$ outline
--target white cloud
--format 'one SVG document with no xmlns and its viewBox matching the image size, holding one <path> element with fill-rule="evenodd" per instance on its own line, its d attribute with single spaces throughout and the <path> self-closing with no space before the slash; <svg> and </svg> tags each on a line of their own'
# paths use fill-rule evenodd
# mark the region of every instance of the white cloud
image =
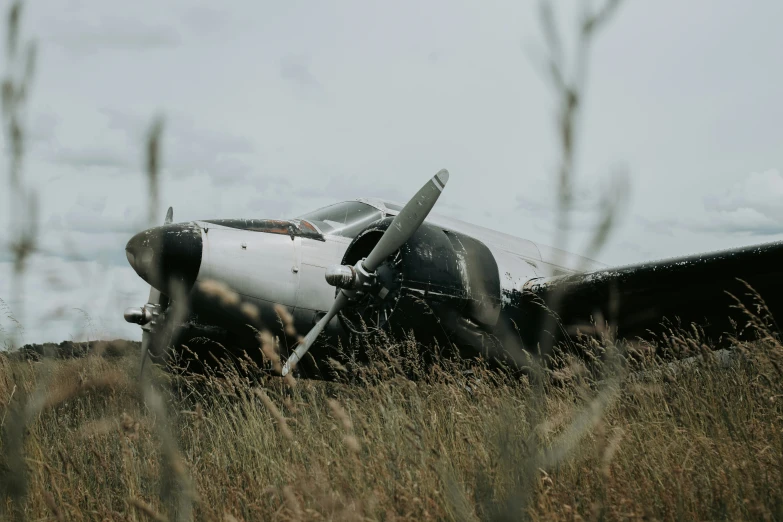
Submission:
<svg viewBox="0 0 783 522">
<path fill-rule="evenodd" d="M 759 172 L 754 172 L 728 183 L 718 183 L 709 189 L 709 193 L 702 197 L 702 212 L 690 211 L 687 215 L 654 219 L 638 218 L 647 231 L 671 235 L 678 230 L 687 230 L 700 233 L 709 233 L 712 237 L 729 236 L 755 238 L 750 241 L 759 242 L 769 240 L 769 236 L 783 235 L 783 209 L 778 202 L 783 201 L 783 178 L 777 168 Z"/>
<path fill-rule="evenodd" d="M 751 232 L 755 229 L 767 231 L 777 227 L 778 234 L 783 232 L 783 177 L 777 169 L 770 169 L 765 171 L 752 173 L 734 184 L 722 193 L 716 195 L 705 197 L 704 204 L 708 213 L 718 216 L 723 225 L 729 228 L 744 229 Z"/>
<path fill-rule="evenodd" d="M 311 71 L 310 60 L 306 57 L 285 56 L 281 61 L 280 66 L 280 74 L 282 78 L 304 89 L 321 89 L 322 85 Z"/>
</svg>

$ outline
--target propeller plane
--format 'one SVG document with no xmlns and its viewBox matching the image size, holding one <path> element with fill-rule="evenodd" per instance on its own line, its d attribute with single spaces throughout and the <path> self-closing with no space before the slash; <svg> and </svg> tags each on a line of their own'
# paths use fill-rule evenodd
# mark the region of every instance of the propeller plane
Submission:
<svg viewBox="0 0 783 522">
<path fill-rule="evenodd" d="M 417 340 L 442 340 L 476 353 L 513 344 L 534 350 L 549 305 L 556 302 L 559 328 L 552 335 L 561 340 L 568 338 L 568 325 L 587 325 L 598 316 L 609 318 L 619 337 L 646 337 L 659 331 L 663 319 L 679 320 L 684 326 L 697 322 L 712 339 L 725 338 L 738 321 L 731 296 L 744 294 L 746 282 L 761 294 L 773 316 L 783 305 L 783 241 L 620 267 L 608 267 L 591 259 L 430 212 L 449 181 L 449 172 L 441 169 L 404 206 L 374 198 L 339 202 L 289 220 L 249 219 L 210 219 L 174 224 L 171 207 L 163 225 L 140 232 L 128 241 L 125 252 L 133 270 L 152 287 L 146 305 L 125 310 L 125 320 L 142 326 L 142 362 L 169 342 L 172 329 L 163 327 L 177 297 L 190 301 L 186 323 L 197 331 L 226 333 L 241 346 L 243 342 L 254 342 L 256 329 L 282 329 L 275 306 L 287 308 L 297 331 L 308 332 L 288 356 L 281 373 L 304 367 L 304 376 L 329 355 L 329 343 L 315 343 L 319 339 L 383 329 L 404 332 L 413 331 Z M 212 280 L 232 288 L 242 301 L 228 310 L 202 290 Z M 243 302 L 252 305 L 259 314 L 240 314 Z"/>
</svg>

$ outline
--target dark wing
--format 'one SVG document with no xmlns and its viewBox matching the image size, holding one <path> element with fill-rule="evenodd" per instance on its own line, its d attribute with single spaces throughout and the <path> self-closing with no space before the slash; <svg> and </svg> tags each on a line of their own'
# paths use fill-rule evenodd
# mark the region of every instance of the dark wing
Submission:
<svg viewBox="0 0 783 522">
<path fill-rule="evenodd" d="M 693 323 L 700 325 L 711 340 L 717 342 L 735 331 L 731 319 L 743 326 L 747 321 L 728 292 L 752 306 L 752 299 L 746 298 L 750 290 L 740 280 L 744 281 L 760 294 L 774 317 L 783 317 L 783 241 L 747 247 L 607 269 L 590 273 L 538 279 L 528 282 L 520 300 L 520 319 L 526 328 L 540 328 L 544 321 L 543 304 L 555 309 L 561 321 L 560 331 L 573 332 L 577 325 L 589 325 L 594 317 L 602 317 L 616 327 L 619 336 L 627 338 L 649 337 L 651 333 L 660 333 L 663 318 L 687 328 Z M 559 306 L 552 307 L 559 299 Z"/>
</svg>

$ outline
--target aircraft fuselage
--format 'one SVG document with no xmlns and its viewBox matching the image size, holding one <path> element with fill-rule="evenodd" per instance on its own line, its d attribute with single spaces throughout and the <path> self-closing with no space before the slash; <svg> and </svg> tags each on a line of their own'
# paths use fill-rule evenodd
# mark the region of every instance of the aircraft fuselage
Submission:
<svg viewBox="0 0 783 522">
<path fill-rule="evenodd" d="M 326 268 L 344 263 L 348 248 L 369 224 L 397 215 L 401 206 L 368 199 L 336 204 L 292 220 L 233 219 L 201 220 L 152 228 L 134 236 L 126 247 L 129 262 L 140 276 L 166 296 L 173 292 L 172 283 L 177 282 L 190 292 L 206 281 L 218 281 L 236 292 L 243 302 L 253 305 L 260 314 L 258 324 L 249 324 L 279 332 L 281 325 L 274 305 L 282 305 L 292 314 L 296 331 L 306 333 L 334 302 L 336 289 L 325 281 Z M 407 281 L 417 280 L 407 288 L 410 294 L 439 302 L 445 289 L 447 305 L 467 310 L 465 299 L 480 301 L 495 300 L 496 309 L 512 306 L 511 297 L 533 279 L 601 267 L 593 261 L 523 239 L 431 213 L 422 226 L 431 235 L 420 239 L 417 254 L 409 256 Z M 216 324 L 240 330 L 247 318 L 221 310 L 212 299 L 192 299 L 196 321 L 205 324 Z M 497 281 L 498 289 L 481 294 L 469 280 L 468 268 L 473 262 L 474 276 L 476 260 L 464 259 L 471 256 L 480 256 L 480 271 L 495 271 L 488 280 Z M 483 323 L 490 329 L 497 321 L 497 314 L 477 312 L 471 315 L 457 309 L 466 324 Z M 345 325 L 336 317 L 328 324 L 327 333 L 341 334 Z M 440 237 L 445 247 L 433 247 L 434 234 L 447 234 L 452 244 Z M 476 245 L 466 250 L 462 245 L 469 242 Z M 447 281 L 438 287 L 438 280 Z"/>
</svg>

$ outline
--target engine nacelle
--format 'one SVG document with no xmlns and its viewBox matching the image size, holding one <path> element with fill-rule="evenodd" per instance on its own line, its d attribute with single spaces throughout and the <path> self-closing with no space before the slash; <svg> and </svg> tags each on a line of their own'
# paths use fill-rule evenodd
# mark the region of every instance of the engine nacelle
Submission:
<svg viewBox="0 0 783 522">
<path fill-rule="evenodd" d="M 501 287 L 498 267 L 494 257 L 485 244 L 471 237 L 424 222 L 405 244 L 376 270 L 375 288 L 365 296 L 358 297 L 356 302 L 340 315 L 343 325 L 355 332 L 382 326 L 389 322 L 393 327 L 404 331 L 415 330 L 420 339 L 423 332 L 428 331 L 436 338 L 444 334 L 450 339 L 462 343 L 465 339 L 453 339 L 454 334 L 461 335 L 466 331 L 490 329 L 498 322 L 501 311 Z M 359 234 L 349 246 L 342 260 L 342 264 L 349 267 L 366 257 L 392 222 L 392 218 L 387 218 L 370 226 Z M 335 273 L 332 277 L 337 279 L 339 275 Z"/>
</svg>

